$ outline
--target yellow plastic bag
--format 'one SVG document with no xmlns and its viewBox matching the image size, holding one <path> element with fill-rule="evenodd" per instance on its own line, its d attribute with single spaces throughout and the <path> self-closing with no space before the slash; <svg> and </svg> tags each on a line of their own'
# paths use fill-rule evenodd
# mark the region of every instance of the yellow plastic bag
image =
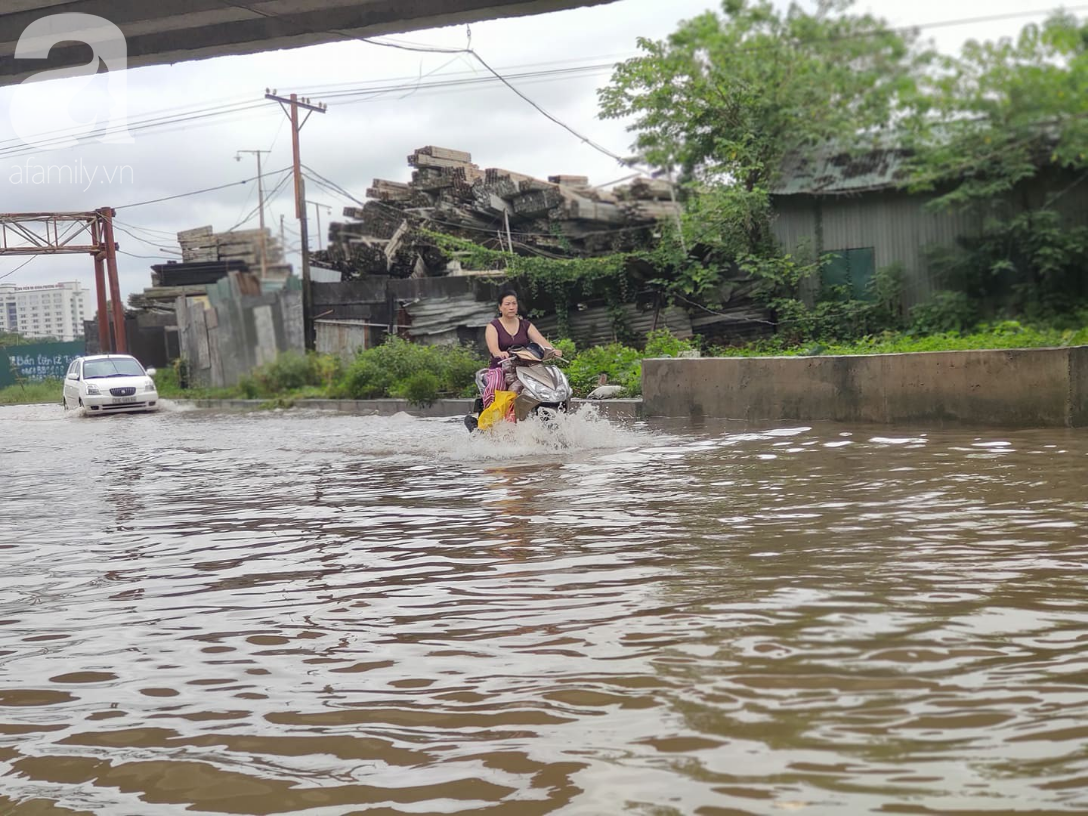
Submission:
<svg viewBox="0 0 1088 816">
<path fill-rule="evenodd" d="M 480 415 L 478 419 L 478 429 L 486 430 L 498 422 L 512 417 L 514 402 L 516 396 L 515 392 L 497 390 L 492 403 Z"/>
</svg>

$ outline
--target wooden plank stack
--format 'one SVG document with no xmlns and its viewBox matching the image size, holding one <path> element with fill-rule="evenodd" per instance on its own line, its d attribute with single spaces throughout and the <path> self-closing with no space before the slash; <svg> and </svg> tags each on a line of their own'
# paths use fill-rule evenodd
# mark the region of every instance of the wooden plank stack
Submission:
<svg viewBox="0 0 1088 816">
<path fill-rule="evenodd" d="M 412 172 L 410 183 L 376 179 L 367 191 L 368 205 L 343 210 L 348 221 L 329 225 L 329 249 L 311 257 L 316 265 L 339 270 L 344 280 L 373 275 L 404 277 L 447 274 L 454 259 L 438 251 L 424 230 L 448 233 L 490 247 L 529 253 L 542 251 L 567 257 L 586 257 L 634 247 L 652 240 L 658 221 L 678 214 L 667 182 L 641 178 L 626 186 L 609 190 L 592 187 L 587 176 L 558 174 L 544 179 L 499 168 L 481 168 L 468 152 L 426 145 L 406 157 Z"/>
<path fill-rule="evenodd" d="M 192 262 L 197 263 L 218 261 L 218 247 L 213 228 L 208 226 L 177 232 L 177 238 L 182 251 L 183 261 L 187 263 Z"/>
<path fill-rule="evenodd" d="M 243 264 L 254 272 L 259 274 L 261 267 L 261 229 L 215 233 L 211 225 L 197 228 L 178 232 L 177 236 L 182 252 L 182 263 L 199 263 L 234 262 Z M 267 272 L 270 279 L 285 279 L 292 269 L 285 261 L 282 246 L 266 228 L 264 234 Z"/>
</svg>

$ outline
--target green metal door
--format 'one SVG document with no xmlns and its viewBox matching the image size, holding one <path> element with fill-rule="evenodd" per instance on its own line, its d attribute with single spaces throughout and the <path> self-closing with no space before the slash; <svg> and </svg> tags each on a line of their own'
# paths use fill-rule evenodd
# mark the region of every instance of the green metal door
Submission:
<svg viewBox="0 0 1088 816">
<path fill-rule="evenodd" d="M 868 284 L 875 272 L 874 248 L 869 247 L 833 251 L 828 253 L 830 262 L 823 268 L 823 284 L 825 289 L 838 286 L 846 286 L 855 299 L 862 300 L 869 299 Z"/>
</svg>

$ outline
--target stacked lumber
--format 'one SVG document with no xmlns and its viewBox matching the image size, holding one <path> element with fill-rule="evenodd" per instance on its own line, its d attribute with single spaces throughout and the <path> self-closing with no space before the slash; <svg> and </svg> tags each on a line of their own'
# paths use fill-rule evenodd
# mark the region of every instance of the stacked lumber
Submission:
<svg viewBox="0 0 1088 816">
<path fill-rule="evenodd" d="M 183 261 L 187 263 L 204 263 L 218 260 L 218 248 L 213 228 L 208 226 L 177 232 L 177 238 L 182 251 Z"/>
<path fill-rule="evenodd" d="M 226 263 L 235 268 L 241 265 L 259 273 L 262 256 L 262 230 L 247 230 L 216 233 L 210 225 L 176 233 L 182 252 L 182 262 L 188 264 Z M 291 270 L 285 261 L 282 247 L 266 228 L 263 232 L 264 248 L 268 277 L 278 279 L 287 277 Z"/>
<path fill-rule="evenodd" d="M 468 152 L 426 145 L 406 157 L 412 170 L 410 182 L 375 179 L 367 192 L 367 206 L 345 208 L 346 221 L 329 225 L 329 250 L 312 255 L 313 264 L 340 271 L 344 281 L 373 274 L 405 277 L 448 274 L 458 267 L 457 259 L 436 250 L 425 230 L 447 233 L 490 247 L 529 253 L 543 251 L 565 257 L 587 257 L 636 248 L 652 239 L 659 220 L 675 217 L 679 210 L 667 181 L 640 178 L 622 188 L 604 189 L 591 186 L 587 176 L 559 174 L 544 179 L 495 167 L 481 168 Z"/>
<path fill-rule="evenodd" d="M 660 179 L 645 179 L 641 178 L 633 181 L 624 189 L 631 199 L 647 201 L 673 201 L 673 192 L 670 183 Z"/>
</svg>

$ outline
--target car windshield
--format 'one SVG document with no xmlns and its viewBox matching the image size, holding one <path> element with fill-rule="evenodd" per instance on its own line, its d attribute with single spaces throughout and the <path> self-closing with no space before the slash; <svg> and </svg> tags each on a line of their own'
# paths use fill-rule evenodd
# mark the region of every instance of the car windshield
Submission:
<svg viewBox="0 0 1088 816">
<path fill-rule="evenodd" d="M 84 363 L 83 378 L 88 379 L 121 376 L 144 376 L 145 372 L 137 361 L 131 358 L 110 358 L 112 359 L 92 360 Z"/>
</svg>

